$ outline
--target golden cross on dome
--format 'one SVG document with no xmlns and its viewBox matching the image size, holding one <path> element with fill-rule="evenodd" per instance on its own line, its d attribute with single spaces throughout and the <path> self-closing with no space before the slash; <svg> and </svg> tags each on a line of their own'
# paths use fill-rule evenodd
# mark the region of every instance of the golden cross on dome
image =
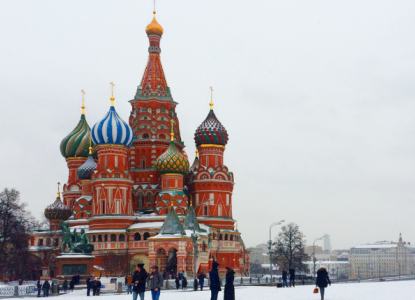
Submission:
<svg viewBox="0 0 415 300">
<path fill-rule="evenodd" d="M 190 195 L 190 206 L 192 206 L 192 195 Z"/>
<path fill-rule="evenodd" d="M 81 105 L 82 111 L 82 115 L 86 114 L 85 113 L 85 109 L 84 100 L 85 91 L 83 90 L 81 90 L 82 96 L 82 107 Z"/>
<path fill-rule="evenodd" d="M 196 152 L 196 158 L 199 158 L 199 153 L 197 149 Z"/>
<path fill-rule="evenodd" d="M 214 103 L 213 102 L 213 87 L 211 86 L 210 88 L 211 92 L 211 96 L 210 109 L 213 110 Z"/>
<path fill-rule="evenodd" d="M 60 196 L 60 189 L 59 191 L 60 185 L 62 183 L 59 182 L 57 183 L 58 187 L 57 197 L 59 198 Z"/>
<path fill-rule="evenodd" d="M 153 12 L 157 11 L 156 10 L 155 6 L 156 8 L 156 0 L 154 0 L 153 8 Z"/>
<path fill-rule="evenodd" d="M 111 106 L 113 107 L 114 106 L 114 102 L 115 98 L 113 94 L 113 89 L 115 85 L 113 82 L 110 82 L 111 88 L 111 94 L 112 94 L 110 98 L 111 102 Z"/>
<path fill-rule="evenodd" d="M 172 118 L 170 122 L 171 122 L 171 135 L 170 133 L 171 137 L 171 141 L 174 141 L 174 119 Z"/>
<path fill-rule="evenodd" d="M 92 154 L 92 141 L 90 137 L 90 143 L 89 150 L 89 154 Z"/>
</svg>

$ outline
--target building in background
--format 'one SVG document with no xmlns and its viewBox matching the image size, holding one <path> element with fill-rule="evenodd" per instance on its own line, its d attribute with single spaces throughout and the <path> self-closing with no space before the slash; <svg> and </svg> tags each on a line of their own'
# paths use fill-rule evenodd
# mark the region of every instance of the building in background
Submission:
<svg viewBox="0 0 415 300">
<path fill-rule="evenodd" d="M 330 255 L 332 251 L 332 249 L 330 239 L 330 235 L 326 234 L 325 234 L 323 239 L 324 251 L 329 253 Z"/>
<path fill-rule="evenodd" d="M 220 262 L 220 273 L 225 273 L 225 267 L 229 266 L 239 274 L 249 273 L 249 256 L 233 218 L 232 208 L 235 204 L 233 200 L 234 175 L 225 164 L 224 154 L 229 134 L 214 113 L 212 100 L 208 116 L 195 131 L 196 157 L 191 167 L 180 134 L 179 118 L 175 108 L 179 104 L 174 101 L 163 70 L 160 57 L 161 50 L 160 45 L 163 29 L 157 21 L 154 11 L 153 21 L 145 28 L 149 41 L 149 56 L 141 82 L 131 103 L 131 111 L 127 122 L 116 112 L 114 104 L 115 98 L 112 94 L 108 113 L 90 129 L 85 116 L 83 103 L 80 120 L 74 130 L 62 140 L 60 149 L 68 167 L 68 181 L 63 185 L 62 201 L 60 196 L 44 213 L 50 221 L 50 229 L 35 231 L 30 240 L 32 254 L 38 257 L 44 257 L 45 247 L 51 252 L 51 262 L 60 253 L 58 246 L 62 241 L 59 226 L 60 221 L 68 222 L 72 230 L 85 230 L 94 248 L 94 265 L 111 273 L 130 272 L 137 263 L 144 263 L 147 269 L 151 265 L 158 265 L 162 272 L 186 271 L 189 276 L 210 269 L 213 261 Z M 196 271 L 193 266 L 193 245 L 190 237 L 193 226 L 199 235 Z M 58 275 L 50 265 L 40 264 L 41 274 L 45 277 Z"/>
<path fill-rule="evenodd" d="M 404 242 L 400 233 L 399 242 L 390 242 L 384 241 L 371 244 L 365 244 L 354 247 L 350 249 L 349 257 L 350 269 L 350 278 L 368 278 L 394 276 L 415 274 L 415 248 L 408 242 Z"/>
</svg>

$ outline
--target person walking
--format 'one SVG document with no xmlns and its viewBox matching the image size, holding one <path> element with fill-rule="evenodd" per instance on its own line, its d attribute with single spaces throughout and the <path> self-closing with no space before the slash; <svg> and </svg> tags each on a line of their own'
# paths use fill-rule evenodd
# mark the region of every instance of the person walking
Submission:
<svg viewBox="0 0 415 300">
<path fill-rule="evenodd" d="M 224 300 L 235 300 L 234 280 L 234 276 L 235 272 L 230 267 L 226 267 L 227 272 L 226 275 L 226 280 L 224 292 Z"/>
<path fill-rule="evenodd" d="M 329 278 L 327 270 L 323 267 L 321 267 L 317 272 L 316 282 L 316 286 L 318 286 L 320 290 L 321 298 L 321 300 L 324 300 L 325 287 L 326 289 L 329 284 L 331 287 L 331 282 Z"/>
<path fill-rule="evenodd" d="M 50 284 L 47 279 L 46 279 L 42 287 L 43 289 L 43 297 L 47 297 L 49 296 Z"/>
<path fill-rule="evenodd" d="M 70 282 L 69 288 L 72 293 L 74 289 L 74 281 L 73 278 Z"/>
<path fill-rule="evenodd" d="M 221 291 L 221 285 L 219 277 L 218 270 L 219 265 L 218 263 L 214 261 L 212 264 L 212 268 L 210 272 L 209 273 L 210 284 L 211 296 L 211 300 L 217 300 L 219 291 Z"/>
<path fill-rule="evenodd" d="M 152 266 L 150 275 L 149 275 L 147 280 L 149 285 L 150 291 L 151 289 L 152 300 L 159 300 L 161 288 L 163 287 L 163 280 L 161 275 L 159 271 L 158 270 L 158 266 Z"/>
<path fill-rule="evenodd" d="M 68 283 L 66 279 L 65 279 L 63 283 L 62 287 L 65 293 L 67 293 L 68 287 Z"/>
<path fill-rule="evenodd" d="M 125 285 L 127 285 L 127 294 L 132 294 L 133 281 L 133 277 L 131 273 L 129 275 L 125 277 Z"/>
<path fill-rule="evenodd" d="M 38 290 L 37 298 L 38 296 L 39 298 L 41 293 L 42 287 L 42 285 L 39 279 L 36 285 Z"/>
<path fill-rule="evenodd" d="M 140 300 L 144 300 L 144 296 L 146 287 L 147 273 L 145 269 L 144 268 L 144 264 L 137 264 L 135 272 L 134 271 L 132 282 L 133 280 L 133 300 L 137 300 L 137 299 L 138 294 L 140 296 Z"/>
<path fill-rule="evenodd" d="M 290 280 L 290 287 L 293 286 L 291 287 L 295 287 L 295 270 L 292 266 L 289 270 Z"/>
<path fill-rule="evenodd" d="M 91 283 L 92 277 L 93 276 L 89 276 L 86 280 L 87 292 L 87 296 L 90 296 L 90 291 L 93 286 L 92 287 L 93 280 Z"/>
<path fill-rule="evenodd" d="M 206 277 L 206 276 L 203 272 L 199 275 L 198 279 L 199 279 L 200 290 L 203 291 L 204 281 Z"/>
<path fill-rule="evenodd" d="M 182 290 L 187 290 L 187 281 L 186 277 L 183 277 L 182 282 Z"/>
<path fill-rule="evenodd" d="M 178 275 L 175 280 L 176 288 L 178 291 L 180 287 L 180 281 L 178 277 Z"/>
<path fill-rule="evenodd" d="M 288 287 L 287 280 L 287 272 L 285 268 L 283 268 L 282 275 L 282 281 L 283 287 Z"/>
</svg>

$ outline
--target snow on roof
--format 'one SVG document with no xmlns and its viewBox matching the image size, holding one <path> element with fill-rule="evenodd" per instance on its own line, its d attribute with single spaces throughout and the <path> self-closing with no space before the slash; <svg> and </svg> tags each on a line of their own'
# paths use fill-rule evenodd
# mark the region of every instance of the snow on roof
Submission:
<svg viewBox="0 0 415 300">
<path fill-rule="evenodd" d="M 75 253 L 61 253 L 61 255 L 56 257 L 59 258 L 70 258 L 68 257 L 73 258 L 95 258 L 95 256 L 91 255 L 87 255 Z"/>
<path fill-rule="evenodd" d="M 89 234 L 100 233 L 126 233 L 126 229 L 102 229 L 100 230 L 94 230 L 88 231 Z"/>
<path fill-rule="evenodd" d="M 30 246 L 29 249 L 29 251 L 40 251 L 54 249 L 53 247 L 43 246 Z M 58 248 L 57 246 L 56 248 Z"/>
<path fill-rule="evenodd" d="M 391 244 L 392 243 L 387 244 L 367 244 L 359 245 L 353 248 L 358 249 L 367 249 L 388 248 L 396 248 L 397 246 L 397 244 L 395 243 Z"/>
<path fill-rule="evenodd" d="M 156 228 L 161 228 L 161 227 L 163 224 L 163 222 L 146 222 L 142 223 L 137 223 L 132 225 L 127 229 L 139 229 Z"/>
<path fill-rule="evenodd" d="M 99 266 L 95 265 L 93 267 L 98 270 L 100 271 L 105 270 L 105 269 Z"/>
</svg>

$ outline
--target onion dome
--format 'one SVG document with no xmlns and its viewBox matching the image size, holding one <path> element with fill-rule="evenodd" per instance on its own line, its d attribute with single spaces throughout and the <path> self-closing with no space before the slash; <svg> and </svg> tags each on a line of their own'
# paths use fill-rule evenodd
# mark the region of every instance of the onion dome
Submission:
<svg viewBox="0 0 415 300">
<path fill-rule="evenodd" d="M 191 167 L 190 166 L 190 171 L 194 171 L 193 172 L 197 170 L 199 167 L 199 157 L 198 152 L 196 149 L 196 154 L 195 159 Z"/>
<path fill-rule="evenodd" d="M 84 111 L 85 107 L 82 103 L 82 112 L 80 120 L 74 130 L 65 137 L 62 141 L 60 145 L 60 149 L 61 153 L 65 158 L 78 157 L 88 157 L 89 148 L 89 144 L 90 128 L 86 120 Z"/>
<path fill-rule="evenodd" d="M 156 17 L 156 13 L 154 10 L 153 15 L 153 19 L 151 23 L 146 27 L 146 31 L 147 35 L 155 35 L 162 36 L 164 31 L 162 26 L 157 22 Z"/>
<path fill-rule="evenodd" d="M 189 162 L 187 158 L 179 151 L 175 145 L 174 141 L 173 124 L 173 120 L 171 120 L 172 125 L 171 134 L 171 141 L 169 146 L 167 150 L 161 155 L 157 158 L 155 166 L 158 172 L 162 174 L 169 173 L 185 174 L 189 169 Z"/>
<path fill-rule="evenodd" d="M 90 180 L 92 176 L 92 172 L 97 169 L 97 165 L 93 157 L 92 152 L 92 147 L 90 147 L 89 150 L 90 152 L 88 158 L 85 163 L 78 168 L 77 173 L 78 178 L 82 180 Z"/>
<path fill-rule="evenodd" d="M 91 135 L 92 140 L 96 145 L 109 144 L 123 145 L 124 146 L 130 147 L 133 141 L 134 135 L 132 130 L 130 126 L 124 121 L 120 118 L 116 111 L 114 107 L 114 97 L 112 93 L 111 100 L 111 106 L 109 112 L 105 115 L 103 119 L 95 124 L 92 128 Z"/>
<path fill-rule="evenodd" d="M 224 146 L 228 143 L 228 134 L 224 126 L 220 122 L 215 115 L 213 111 L 213 101 L 210 104 L 210 111 L 206 119 L 202 123 L 196 130 L 195 135 L 195 140 L 196 146 L 207 144 L 221 145 Z"/>
<path fill-rule="evenodd" d="M 60 198 L 60 192 L 58 191 L 57 197 L 54 203 L 50 205 L 44 210 L 44 214 L 47 219 L 52 220 L 61 220 L 63 221 L 68 219 L 72 214 L 72 210 L 67 206 L 63 204 Z"/>
</svg>

